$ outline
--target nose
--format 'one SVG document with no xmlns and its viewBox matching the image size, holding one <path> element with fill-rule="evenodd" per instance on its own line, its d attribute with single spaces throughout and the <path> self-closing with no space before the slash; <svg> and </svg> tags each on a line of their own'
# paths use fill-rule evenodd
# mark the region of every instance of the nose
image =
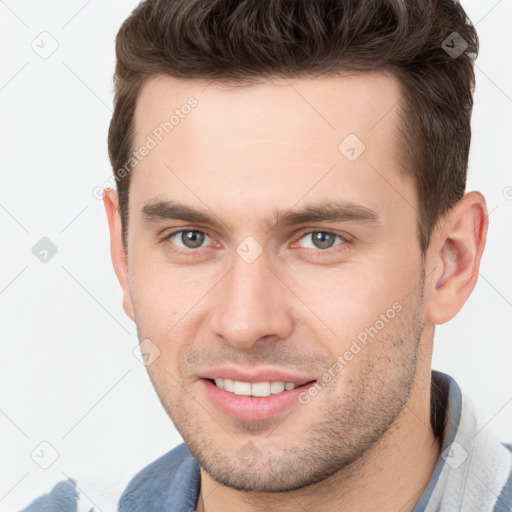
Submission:
<svg viewBox="0 0 512 512">
<path fill-rule="evenodd" d="M 262 254 L 256 261 L 249 263 L 237 255 L 234 256 L 234 264 L 217 288 L 212 323 L 214 334 L 223 338 L 225 342 L 239 349 L 249 349 L 262 338 L 268 339 L 272 338 L 281 339 L 289 336 L 293 328 L 293 323 L 291 293 L 285 286 L 275 270 L 269 268 L 266 257 Z"/>
</svg>

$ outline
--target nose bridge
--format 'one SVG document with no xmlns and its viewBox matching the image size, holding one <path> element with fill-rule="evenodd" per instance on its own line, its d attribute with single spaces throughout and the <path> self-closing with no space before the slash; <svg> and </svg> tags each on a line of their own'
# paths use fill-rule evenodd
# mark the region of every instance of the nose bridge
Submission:
<svg viewBox="0 0 512 512">
<path fill-rule="evenodd" d="M 266 257 L 262 254 L 251 262 L 238 254 L 233 259 L 232 268 L 223 281 L 216 298 L 214 317 L 214 324 L 215 334 L 222 336 L 227 342 L 240 348 L 247 348 L 264 336 L 287 337 L 292 328 L 292 320 L 289 308 L 289 301 L 286 297 L 285 289 L 273 272 L 269 269 Z"/>
</svg>

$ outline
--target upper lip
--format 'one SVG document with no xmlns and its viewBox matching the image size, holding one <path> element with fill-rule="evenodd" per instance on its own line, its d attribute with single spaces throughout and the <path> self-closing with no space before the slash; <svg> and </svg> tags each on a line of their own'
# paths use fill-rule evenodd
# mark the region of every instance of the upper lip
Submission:
<svg viewBox="0 0 512 512">
<path fill-rule="evenodd" d="M 202 372 L 200 377 L 206 379 L 216 379 L 220 378 L 252 383 L 259 382 L 273 382 L 278 381 L 295 383 L 297 385 L 302 385 L 308 382 L 317 380 L 313 378 L 284 370 L 270 368 L 257 370 L 248 368 L 246 369 L 238 367 L 220 367 Z"/>
</svg>

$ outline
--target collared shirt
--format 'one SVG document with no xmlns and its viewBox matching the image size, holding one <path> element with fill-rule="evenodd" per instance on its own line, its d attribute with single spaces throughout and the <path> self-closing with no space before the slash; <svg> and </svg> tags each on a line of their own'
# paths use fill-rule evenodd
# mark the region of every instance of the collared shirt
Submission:
<svg viewBox="0 0 512 512">
<path fill-rule="evenodd" d="M 459 386 L 451 376 L 432 369 L 431 420 L 435 435 L 442 441 L 440 455 L 426 488 L 411 512 L 512 512 L 512 445 L 500 442 L 479 418 L 471 400 L 461 393 Z M 200 486 L 200 467 L 185 445 L 181 444 L 146 467 L 133 477 L 118 501 L 117 512 L 195 512 Z M 21 512 L 100 512 L 90 508 L 81 510 L 79 492 L 73 478 L 56 485 L 50 493 L 39 498 Z"/>
</svg>

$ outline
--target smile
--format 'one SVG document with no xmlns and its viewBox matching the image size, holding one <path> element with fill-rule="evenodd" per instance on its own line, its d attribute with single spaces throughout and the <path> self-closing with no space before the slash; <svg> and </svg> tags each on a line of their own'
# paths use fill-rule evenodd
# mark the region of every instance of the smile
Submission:
<svg viewBox="0 0 512 512">
<path fill-rule="evenodd" d="M 235 380 L 218 378 L 214 380 L 216 386 L 226 391 L 237 395 L 259 397 L 266 397 L 275 394 L 279 394 L 286 390 L 292 390 L 299 386 L 299 385 L 292 382 L 274 381 L 254 382 L 254 383 Z"/>
<path fill-rule="evenodd" d="M 232 418 L 248 421 L 266 421 L 300 404 L 298 399 L 301 392 L 317 381 L 310 381 L 301 384 L 292 382 L 280 381 L 267 381 L 249 382 L 223 378 L 212 379 L 204 378 L 199 380 L 208 401 L 212 403 L 217 411 Z M 301 404 L 301 411 L 305 410 Z"/>
</svg>

